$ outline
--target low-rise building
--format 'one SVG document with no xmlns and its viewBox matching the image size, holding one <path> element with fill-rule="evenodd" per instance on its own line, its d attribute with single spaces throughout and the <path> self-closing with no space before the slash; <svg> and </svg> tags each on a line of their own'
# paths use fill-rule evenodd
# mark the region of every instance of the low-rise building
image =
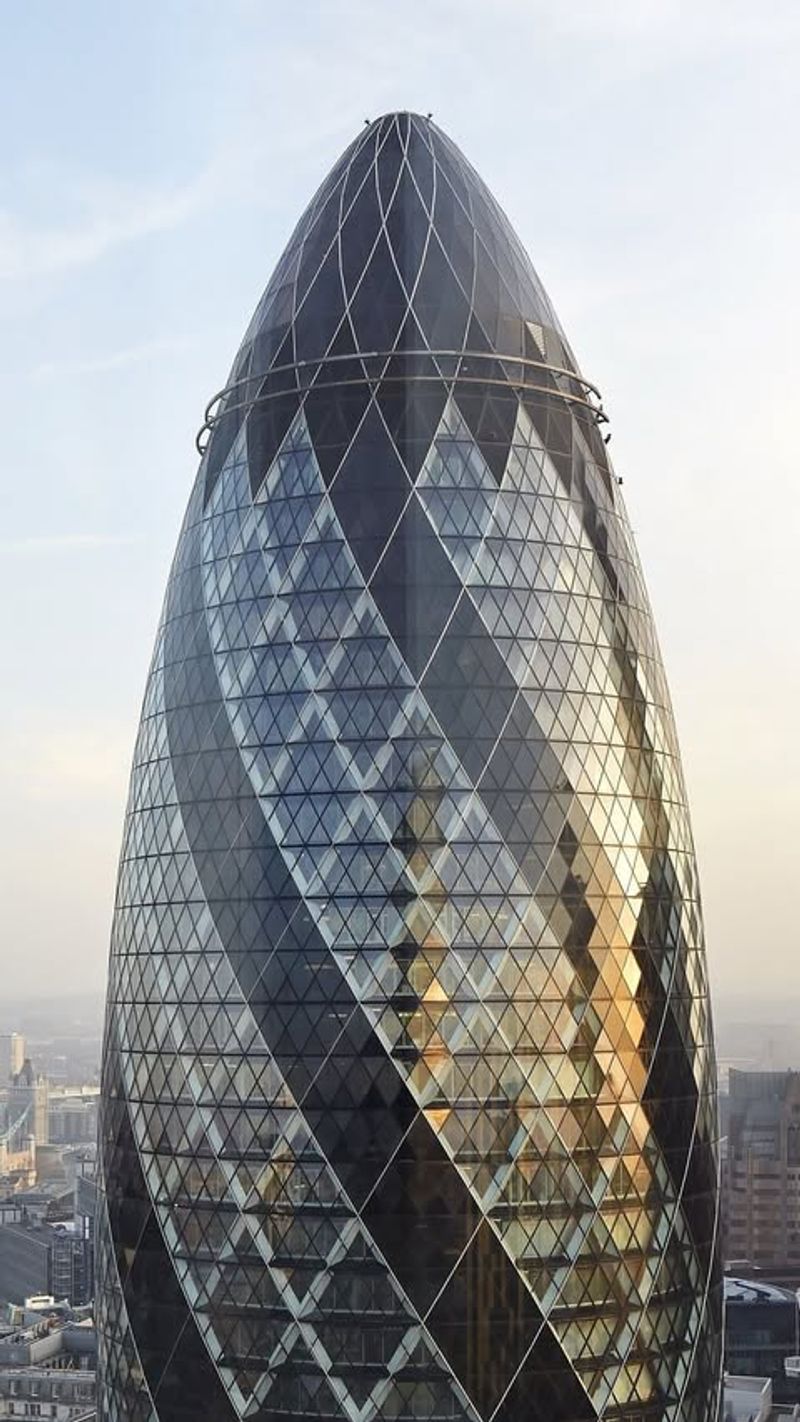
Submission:
<svg viewBox="0 0 800 1422">
<path fill-rule="evenodd" d="M 723 1422 L 772 1422 L 772 1393 L 771 1382 L 769 1378 L 730 1375 L 726 1373 L 724 1384 Z"/>
<path fill-rule="evenodd" d="M 729 1374 L 770 1378 L 775 1401 L 796 1401 L 800 1399 L 800 1392 L 797 1381 L 786 1375 L 786 1358 L 800 1353 L 800 1308 L 796 1292 L 757 1279 L 725 1278 L 725 1367 Z"/>
<path fill-rule="evenodd" d="M 96 1333 L 91 1320 L 76 1321 L 69 1311 L 44 1305 L 41 1310 L 11 1310 L 12 1314 L 21 1311 L 23 1322 L 10 1329 L 4 1328 L 0 1336 L 0 1419 L 27 1418 L 47 1418 L 57 1422 L 77 1422 L 91 1413 L 95 1400 L 96 1358 Z"/>
<path fill-rule="evenodd" d="M 74 1220 L 54 1224 L 43 1220 L 23 1219 L 0 1226 L 0 1300 L 19 1303 L 32 1294 L 50 1294 L 73 1305 L 86 1304 L 91 1297 L 93 1286 L 93 1254 L 92 1241 Z"/>
<path fill-rule="evenodd" d="M 92 1417 L 96 1393 L 96 1376 L 94 1372 L 71 1370 L 35 1368 L 0 1368 L 0 1419 L 47 1418 L 54 1422 L 83 1422 L 88 1412 Z"/>
</svg>

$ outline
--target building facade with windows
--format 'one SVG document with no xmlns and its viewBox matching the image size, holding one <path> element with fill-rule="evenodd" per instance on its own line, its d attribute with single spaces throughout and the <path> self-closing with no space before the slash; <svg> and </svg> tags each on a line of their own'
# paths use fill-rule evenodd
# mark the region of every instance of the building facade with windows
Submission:
<svg viewBox="0 0 800 1422">
<path fill-rule="evenodd" d="M 94 1245 L 92 1236 L 75 1221 L 52 1223 L 42 1219 L 26 1219 L 0 1224 L 0 1301 L 21 1304 L 29 1296 L 43 1294 L 76 1306 L 87 1304 L 92 1298 Z"/>
<path fill-rule="evenodd" d="M 96 1376 L 94 1372 L 57 1368 L 16 1368 L 0 1366 L 0 1419 L 47 1419 L 51 1422 L 94 1422 L 95 1416 Z"/>
<path fill-rule="evenodd" d="M 25 1310 L 25 1323 L 13 1329 L 0 1329 L 0 1419 L 40 1418 L 60 1422 L 88 1422 L 94 1415 L 96 1380 L 96 1340 L 94 1328 L 89 1320 L 78 1322 L 54 1308 L 39 1317 Z"/>
<path fill-rule="evenodd" d="M 724 1177 L 724 1197 L 725 1253 L 732 1266 L 756 1268 L 776 1277 L 800 1283 L 800 1073 L 790 1071 L 774 1072 L 731 1070 L 729 1076 L 728 1130 Z"/>
<path fill-rule="evenodd" d="M 97 1133 L 97 1116 L 99 1089 L 93 1086 L 83 1086 L 78 1088 L 62 1087 L 50 1088 L 48 1110 L 48 1131 L 50 1143 L 70 1145 L 95 1142 Z"/>
<path fill-rule="evenodd" d="M 759 1278 L 741 1279 L 726 1275 L 724 1282 L 725 1320 L 725 1372 L 733 1375 L 770 1377 L 774 1400 L 796 1402 L 800 1397 L 800 1387 L 797 1379 L 787 1375 L 786 1360 L 800 1355 L 800 1305 L 796 1291 L 771 1284 Z"/>
<path fill-rule="evenodd" d="M 168 586 L 136 745 L 111 948 L 101 1119 L 98 1255 L 99 1417 L 109 1422 L 288 1422 L 292 1419 L 446 1419 L 450 1422 L 713 1422 L 719 1403 L 721 1341 L 715 1080 L 698 883 L 673 717 L 644 584 L 603 432 L 605 415 L 514 232 L 484 184 L 452 142 L 427 118 L 394 113 L 366 126 L 332 170 L 298 224 L 246 334 L 226 387 L 209 407 L 199 443 L 202 455 Z"/>
</svg>

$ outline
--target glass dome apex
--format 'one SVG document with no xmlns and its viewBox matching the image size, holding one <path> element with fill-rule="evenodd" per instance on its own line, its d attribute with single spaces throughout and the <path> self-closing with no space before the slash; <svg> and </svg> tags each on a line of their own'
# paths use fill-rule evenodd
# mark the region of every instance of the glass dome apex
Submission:
<svg viewBox="0 0 800 1422">
<path fill-rule="evenodd" d="M 502 378 L 545 367 L 579 374 L 577 364 L 542 284 L 509 221 L 472 165 L 432 119 L 397 111 L 366 125 L 342 154 L 304 211 L 254 312 L 224 389 L 212 404 L 214 437 L 209 454 L 209 482 L 213 481 L 252 402 L 288 390 L 298 369 L 305 371 L 301 383 L 364 376 L 363 357 L 409 357 L 422 363 L 417 373 L 448 376 L 455 372 L 454 357 L 474 358 L 487 375 L 486 360 L 495 356 L 528 363 L 514 372 L 498 371 Z M 378 376 L 387 370 L 373 359 L 369 374 Z M 282 439 L 289 421 L 279 417 L 275 425 Z M 284 415 L 294 411 L 289 397 L 282 402 Z M 308 369 L 325 361 L 325 370 Z"/>
<path fill-rule="evenodd" d="M 413 286 L 425 267 L 428 232 L 438 240 L 450 265 L 436 264 L 436 272 L 448 288 L 455 279 L 468 297 L 476 279 L 479 296 L 490 296 L 480 290 L 481 278 L 492 281 L 491 296 L 499 295 L 509 313 L 558 328 L 557 318 L 528 257 L 506 217 L 479 175 L 452 140 L 430 119 L 411 113 L 396 112 L 384 115 L 363 128 L 334 165 L 300 219 L 257 310 L 248 337 L 271 326 L 269 294 L 291 281 L 302 301 L 340 228 L 339 240 L 344 255 L 342 277 L 349 292 L 362 276 L 382 224 L 404 286 Z M 483 333 L 496 349 L 493 329 L 494 315 L 486 299 L 475 315 L 489 327 Z M 429 323 L 428 311 L 414 312 L 423 328 Z M 326 291 L 324 281 L 311 296 L 317 299 Z M 502 285 L 495 291 L 493 267 Z M 469 252 L 473 244 L 472 227 L 479 249 Z M 393 243 L 405 233 L 406 242 Z"/>
</svg>

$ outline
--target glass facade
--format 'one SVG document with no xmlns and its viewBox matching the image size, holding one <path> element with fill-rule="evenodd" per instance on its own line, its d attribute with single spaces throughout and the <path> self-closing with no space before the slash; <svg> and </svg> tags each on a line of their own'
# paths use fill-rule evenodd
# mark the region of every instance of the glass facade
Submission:
<svg viewBox="0 0 800 1422">
<path fill-rule="evenodd" d="M 170 577 L 135 750 L 111 949 L 101 1133 L 104 1198 L 98 1235 L 101 1418 L 111 1422 L 459 1419 L 464 1422 L 711 1422 L 716 1415 L 721 1341 L 715 1080 L 697 875 L 670 703 L 641 572 L 603 436 L 603 414 L 516 235 L 473 168 L 431 121 L 396 113 L 367 126 L 332 170 L 300 222 L 253 317 L 225 389 L 210 405 L 199 441 L 202 457 Z"/>
</svg>

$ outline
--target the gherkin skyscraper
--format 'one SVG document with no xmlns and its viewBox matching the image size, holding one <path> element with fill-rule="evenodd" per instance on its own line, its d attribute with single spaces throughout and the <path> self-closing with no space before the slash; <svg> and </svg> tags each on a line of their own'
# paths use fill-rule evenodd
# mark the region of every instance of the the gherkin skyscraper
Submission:
<svg viewBox="0 0 800 1422">
<path fill-rule="evenodd" d="M 113 929 L 104 1065 L 99 1300 L 102 1422 L 429 1422 L 713 1422 L 718 1407 L 720 1329 L 714 1069 L 698 885 L 674 724 L 651 615 L 618 484 L 609 466 L 597 391 L 580 373 L 551 306 L 506 218 L 462 155 L 431 121 L 400 112 L 368 125 L 342 156 L 301 219 L 250 324 L 225 389 L 206 413 L 200 465 L 170 577 L 136 746 Z"/>
</svg>

